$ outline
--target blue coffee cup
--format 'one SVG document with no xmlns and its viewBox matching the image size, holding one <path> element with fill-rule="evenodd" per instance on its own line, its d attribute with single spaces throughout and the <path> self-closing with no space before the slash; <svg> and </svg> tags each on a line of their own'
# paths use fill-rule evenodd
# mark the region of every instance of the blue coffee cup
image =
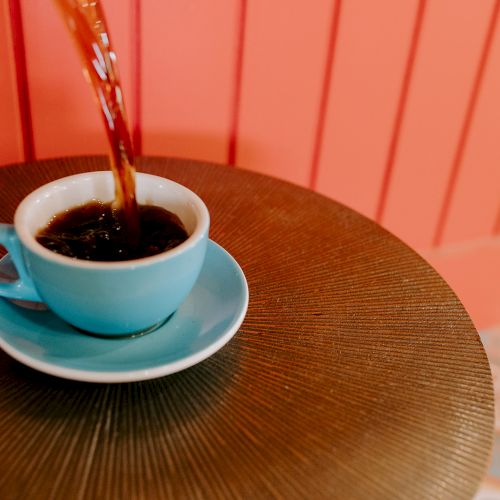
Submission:
<svg viewBox="0 0 500 500">
<path fill-rule="evenodd" d="M 153 256 L 128 261 L 104 262 L 80 260 L 54 253 L 38 243 L 35 238 L 37 232 L 58 213 L 93 200 L 109 202 L 114 199 L 114 180 L 111 171 L 80 174 L 60 179 L 45 185 L 29 194 L 19 205 L 14 216 L 14 225 L 0 224 L 0 243 L 6 247 L 19 275 L 19 280 L 9 283 L 0 283 L 0 296 L 7 298 L 43 302 L 56 314 L 68 323 L 85 332 L 108 337 L 139 334 L 152 330 L 172 315 L 189 294 L 199 275 L 206 253 L 210 220 L 207 207 L 197 195 L 182 185 L 160 177 L 142 173 L 136 173 L 136 195 L 139 203 L 156 205 L 167 209 L 179 216 L 189 235 L 188 239 L 175 248 Z"/>
</svg>

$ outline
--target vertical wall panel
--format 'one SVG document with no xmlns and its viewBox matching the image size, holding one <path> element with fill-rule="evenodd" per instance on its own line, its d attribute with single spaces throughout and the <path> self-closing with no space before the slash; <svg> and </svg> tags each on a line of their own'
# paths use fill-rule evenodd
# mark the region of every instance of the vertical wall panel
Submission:
<svg viewBox="0 0 500 500">
<path fill-rule="evenodd" d="M 52 1 L 21 0 L 25 34 L 25 38 L 29 84 L 31 97 L 35 150 L 37 158 L 92 153 L 102 153 L 107 151 L 106 138 L 101 118 L 90 87 L 83 78 L 80 59 L 61 18 Z M 129 3 L 116 0 L 102 2 L 106 11 L 111 4 L 114 15 L 110 21 L 114 42 L 118 50 L 126 44 L 121 40 L 124 36 L 129 37 L 127 11 Z M 113 31 L 117 31 L 117 37 L 113 36 Z M 127 78 L 126 71 L 123 76 Z"/>
<path fill-rule="evenodd" d="M 500 324 L 500 243 L 499 238 L 455 245 L 427 250 L 422 255 L 434 266 L 457 294 L 473 320 L 477 329 L 484 329 Z"/>
<path fill-rule="evenodd" d="M 284 1 L 250 0 L 248 4 L 246 32 L 244 47 L 243 74 L 237 155 L 237 164 L 261 172 L 273 175 L 303 185 L 308 185 L 312 158 L 331 22 L 335 0 L 292 0 Z"/>
<path fill-rule="evenodd" d="M 0 4 L 0 104 L 1 108 L 0 119 L 0 165 L 8 163 L 23 161 L 23 147 L 18 104 L 18 99 L 16 87 L 16 81 L 15 64 L 13 52 L 9 14 L 9 6 L 7 0 L 3 0 Z"/>
<path fill-rule="evenodd" d="M 500 20 L 497 15 L 493 41 L 486 65 L 482 84 L 479 90 L 477 103 L 456 184 L 452 196 L 442 241 L 443 244 L 480 238 L 492 234 L 500 201 L 500 38 Z"/>
<path fill-rule="evenodd" d="M 442 0 L 429 2 L 425 17 L 406 109 L 385 211 L 382 220 L 383 224 L 413 246 L 426 247 L 432 244 L 437 221 L 449 179 L 451 165 L 481 52 L 492 8 L 493 1 L 471 2 L 467 0 Z"/>
<path fill-rule="evenodd" d="M 167 155 L 226 162 L 234 91 L 234 73 L 238 27 L 239 2 L 232 0 L 188 0 L 180 2 L 167 2 L 160 0 L 149 0 L 141 3 L 143 28 L 142 49 L 143 75 L 142 84 L 142 101 L 143 147 L 145 154 Z"/>
<path fill-rule="evenodd" d="M 61 18 L 52 2 L 40 2 L 36 0 L 21 0 L 25 31 L 25 39 L 28 75 L 32 109 L 32 115 L 36 156 L 40 158 L 102 151 L 105 147 L 105 138 L 100 127 L 100 117 L 96 111 L 96 105 L 90 91 L 88 84 L 84 81 L 79 57 L 74 48 Z"/>
<path fill-rule="evenodd" d="M 387 152 L 390 139 L 417 6 L 417 1 L 384 0 L 373 2 L 362 0 L 351 0 L 343 3 L 325 125 L 316 189 L 320 192 L 346 204 L 369 216 L 374 217 L 387 157 Z"/>
</svg>

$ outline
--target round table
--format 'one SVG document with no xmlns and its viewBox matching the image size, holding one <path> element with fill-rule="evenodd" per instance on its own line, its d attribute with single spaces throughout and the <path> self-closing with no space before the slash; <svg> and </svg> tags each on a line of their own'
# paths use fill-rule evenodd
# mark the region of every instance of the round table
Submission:
<svg viewBox="0 0 500 500">
<path fill-rule="evenodd" d="M 0 353 L 0 498 L 8 498 L 340 498 L 471 498 L 487 466 L 493 431 L 493 391 L 489 365 L 478 336 L 463 306 L 438 274 L 410 248 L 376 224 L 344 206 L 312 192 L 275 179 L 226 166 L 167 158 L 139 158 L 136 169 L 174 179 L 196 191 L 206 202 L 212 217 L 211 238 L 229 251 L 240 264 L 248 280 L 251 303 L 240 331 L 224 348 L 200 364 L 170 376 L 139 383 L 103 385 L 69 381 L 39 373 Z M 80 157 L 9 166 L 0 169 L 1 192 L 0 221 L 11 222 L 16 205 L 32 189 L 51 180 L 78 172 L 108 169 L 105 157 Z"/>
</svg>

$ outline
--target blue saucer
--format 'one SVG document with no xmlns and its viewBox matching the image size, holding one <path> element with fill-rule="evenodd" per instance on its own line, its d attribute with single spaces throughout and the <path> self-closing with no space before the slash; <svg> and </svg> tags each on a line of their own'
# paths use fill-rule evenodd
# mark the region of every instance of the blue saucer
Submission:
<svg viewBox="0 0 500 500">
<path fill-rule="evenodd" d="M 210 240 L 208 245 L 206 258 L 198 280 L 188 298 L 165 324 L 153 332 L 137 338 L 105 339 L 90 336 L 80 333 L 50 312 L 23 308 L 0 298 L 0 347 L 11 356 L 22 363 L 42 372 L 68 379 L 104 383 L 129 382 L 156 378 L 185 369 L 209 357 L 226 344 L 237 332 L 246 314 L 248 303 L 248 289 L 245 277 L 237 262 L 220 246 Z"/>
</svg>

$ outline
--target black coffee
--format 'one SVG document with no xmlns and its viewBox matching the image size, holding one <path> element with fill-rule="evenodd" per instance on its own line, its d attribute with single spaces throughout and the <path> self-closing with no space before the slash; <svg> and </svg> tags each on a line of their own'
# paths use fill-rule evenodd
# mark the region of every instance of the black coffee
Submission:
<svg viewBox="0 0 500 500">
<path fill-rule="evenodd" d="M 112 204 L 94 201 L 58 214 L 50 221 L 48 225 L 37 233 L 36 240 L 43 246 L 56 253 L 75 258 L 94 261 L 120 261 L 141 258 L 154 255 L 175 247 L 187 239 L 188 235 L 182 223 L 177 215 L 163 208 L 150 205 L 139 205 L 140 233 L 139 241 L 135 244 L 131 244 L 124 227 L 123 214 L 112 208 Z"/>
</svg>

